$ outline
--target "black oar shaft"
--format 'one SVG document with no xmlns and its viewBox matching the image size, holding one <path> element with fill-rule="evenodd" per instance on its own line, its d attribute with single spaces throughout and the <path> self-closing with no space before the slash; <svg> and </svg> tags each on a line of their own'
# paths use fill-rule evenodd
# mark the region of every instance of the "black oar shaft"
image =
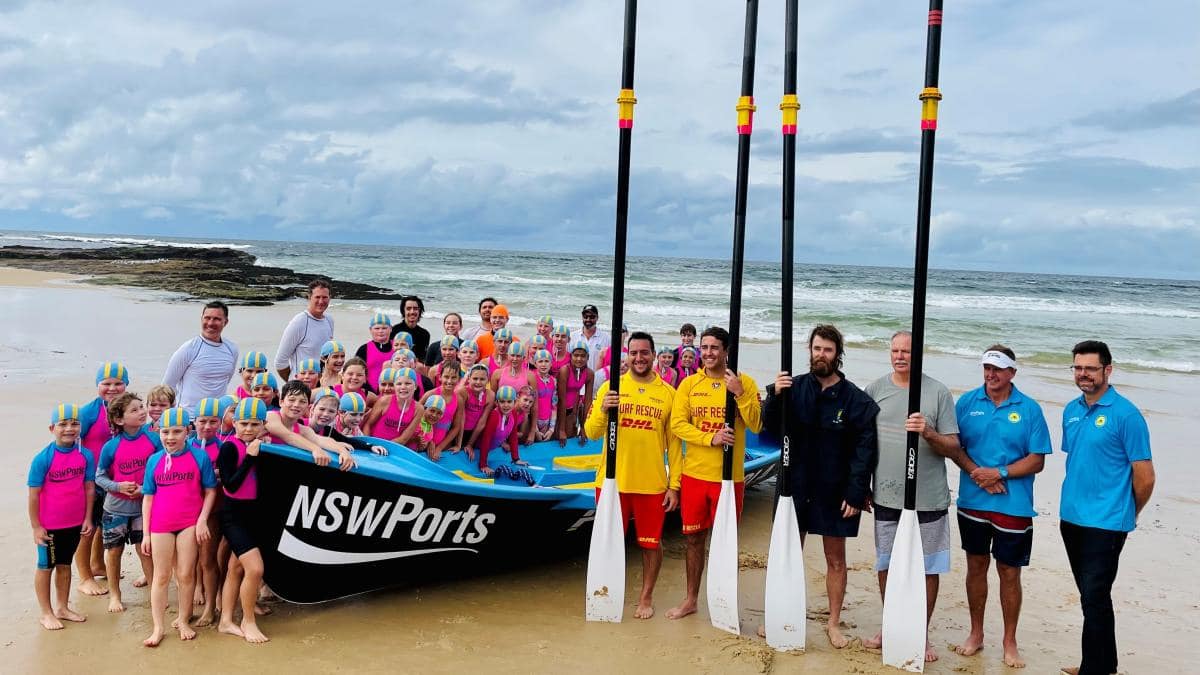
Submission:
<svg viewBox="0 0 1200 675">
<path fill-rule="evenodd" d="M 914 281 L 909 396 L 908 413 L 920 412 L 926 301 L 935 139 L 938 102 L 941 98 L 938 85 L 942 15 L 942 0 L 930 0 L 928 18 L 925 84 L 919 97 L 922 103 L 921 130 L 921 144 Z M 905 484 L 905 509 L 915 509 L 916 495 L 917 449 L 920 434 L 908 431 Z"/>
<path fill-rule="evenodd" d="M 738 345 L 740 329 L 742 285 L 744 261 L 745 220 L 747 207 L 748 177 L 753 113 L 755 109 L 753 102 L 753 90 L 757 33 L 758 0 L 747 0 L 745 22 L 745 34 L 740 95 L 736 109 L 738 113 L 738 152 L 735 197 L 732 270 L 730 304 L 728 368 L 736 372 L 738 360 Z M 729 481 L 732 477 L 732 446 L 724 446 L 722 478 Z M 726 424 L 735 427 L 737 408 L 733 396 L 729 393 L 726 404 Z"/>
<path fill-rule="evenodd" d="M 629 194 L 630 160 L 633 118 L 633 108 L 636 101 L 633 90 L 634 74 L 637 1 L 627 0 L 625 6 L 621 90 L 618 99 L 618 113 L 619 143 L 614 246 L 612 329 L 613 340 L 611 346 L 609 390 L 619 394 L 621 349 L 620 338 L 623 322 L 624 279 L 625 275 Z M 606 461 L 606 478 L 615 478 L 616 457 L 619 420 L 618 409 L 609 410 L 608 419 Z"/>
<path fill-rule="evenodd" d="M 782 137 L 783 141 L 781 231 L 782 250 L 781 254 L 782 272 L 781 305 L 781 371 L 791 374 L 793 359 L 794 216 L 795 194 L 795 160 L 797 112 L 800 107 L 796 97 L 797 78 L 798 0 L 787 0 L 785 25 L 784 93 L 780 106 L 782 113 Z M 782 466 L 778 479 L 780 496 L 791 496 L 790 469 L 791 436 L 789 430 L 791 387 L 779 393 L 782 448 L 781 457 Z"/>
</svg>

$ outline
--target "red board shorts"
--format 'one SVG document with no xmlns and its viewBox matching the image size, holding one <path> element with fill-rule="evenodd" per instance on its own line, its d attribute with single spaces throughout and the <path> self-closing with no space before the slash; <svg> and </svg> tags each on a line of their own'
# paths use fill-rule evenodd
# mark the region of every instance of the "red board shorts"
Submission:
<svg viewBox="0 0 1200 675">
<path fill-rule="evenodd" d="M 680 509 L 683 534 L 691 534 L 712 528 L 721 488 L 721 481 L 708 481 L 691 477 L 685 474 L 681 477 L 680 500 Z M 736 512 L 739 521 L 742 510 L 744 494 L 744 481 L 734 482 L 734 489 Z"/>
<path fill-rule="evenodd" d="M 623 519 L 623 527 L 627 531 L 630 519 L 633 518 L 638 545 L 645 549 L 658 549 L 661 544 L 661 537 L 665 515 L 664 501 L 665 493 L 649 494 L 628 493 L 620 492 L 619 497 Z M 596 497 L 598 502 L 600 497 L 600 488 L 596 488 Z"/>
</svg>

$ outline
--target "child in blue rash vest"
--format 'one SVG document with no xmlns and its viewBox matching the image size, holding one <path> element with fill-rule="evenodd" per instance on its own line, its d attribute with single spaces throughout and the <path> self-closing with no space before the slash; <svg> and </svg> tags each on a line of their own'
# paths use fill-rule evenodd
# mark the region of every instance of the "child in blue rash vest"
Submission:
<svg viewBox="0 0 1200 675">
<path fill-rule="evenodd" d="M 146 466 L 143 487 L 143 518 L 149 534 L 142 542 L 142 553 L 153 556 L 153 580 L 151 589 L 152 633 L 142 642 L 145 647 L 156 647 L 164 637 L 169 584 L 173 575 L 177 583 L 178 616 L 174 624 L 181 640 L 191 640 L 197 636 L 191 625 L 195 586 L 195 570 L 199 546 L 211 537 L 207 521 L 214 505 L 217 482 L 212 463 L 204 453 L 191 446 L 186 442 L 192 418 L 184 408 L 174 407 L 164 411 L 160 423 L 160 439 L 164 449 L 151 456 Z"/>
<path fill-rule="evenodd" d="M 79 407 L 61 403 L 51 412 L 49 430 L 55 439 L 34 457 L 28 476 L 28 509 L 33 538 L 37 547 L 37 570 L 35 574 L 34 587 L 41 611 L 40 624 L 47 630 L 63 629 L 62 621 L 83 622 L 87 617 L 70 609 L 69 602 L 71 556 L 78 547 L 81 534 L 91 534 L 95 465 L 92 453 L 79 443 L 80 435 Z M 51 606 L 51 575 L 52 569 L 58 604 L 56 609 Z"/>
<path fill-rule="evenodd" d="M 205 628 L 213 623 L 217 609 L 219 586 L 222 571 L 218 556 L 221 538 L 218 515 L 222 493 L 218 489 L 214 508 L 210 511 L 208 524 L 211 537 L 200 545 L 197 567 L 197 578 L 199 582 L 199 597 L 203 605 L 202 613 L 194 625 Z M 196 404 L 196 416 L 193 421 L 194 433 L 189 440 L 189 445 L 205 454 L 216 468 L 220 445 L 223 441 L 218 434 L 224 417 L 231 412 L 233 406 L 226 403 L 224 399 L 204 398 Z"/>
<path fill-rule="evenodd" d="M 280 393 L 280 408 L 276 410 L 269 410 L 266 416 L 266 430 L 270 437 L 270 442 L 290 445 L 311 452 L 315 463 L 320 466 L 327 466 L 331 460 L 328 450 L 339 454 L 339 468 L 343 471 L 350 471 L 355 465 L 349 445 L 323 436 L 319 436 L 308 426 L 300 422 L 308 412 L 311 394 L 310 390 L 300 382 L 292 380 L 285 384 Z"/>
<path fill-rule="evenodd" d="M 80 444 L 91 452 L 93 457 L 98 459 L 105 443 L 109 441 L 115 433 L 109 423 L 106 405 L 125 392 L 130 380 L 130 373 L 121 362 L 110 361 L 102 364 L 95 375 L 97 398 L 82 407 L 79 412 L 80 429 Z M 92 526 L 90 533 L 81 536 L 79 547 L 75 555 L 75 565 L 81 580 L 78 590 L 85 595 L 98 596 L 109 592 L 95 581 L 94 577 L 106 576 L 102 543 L 96 535 L 99 530 L 105 491 L 97 487 L 93 496 Z"/>
<path fill-rule="evenodd" d="M 257 492 L 256 462 L 259 454 L 267 411 L 265 405 L 257 399 L 245 399 L 238 404 L 235 413 L 236 435 L 222 444 L 218 461 L 218 468 L 223 477 L 224 500 L 220 516 L 224 533 L 232 551 L 222 592 L 220 620 L 218 626 L 219 632 L 240 637 L 252 643 L 262 643 L 269 640 L 256 625 L 255 604 L 263 576 L 264 566 L 256 535 L 258 529 L 255 511 Z M 244 614 L 239 626 L 233 619 L 239 600 Z"/>
<path fill-rule="evenodd" d="M 323 370 L 321 360 L 310 358 L 299 361 L 296 371 L 293 376 L 293 378 L 303 383 L 311 389 L 315 389 L 320 385 Z"/>
<path fill-rule="evenodd" d="M 335 425 L 340 409 L 341 400 L 336 391 L 330 388 L 322 388 L 313 392 L 309 418 L 310 428 L 319 436 L 331 438 L 335 441 L 348 444 L 354 449 L 368 451 L 381 455 L 388 455 L 387 450 L 383 446 L 374 445 L 362 440 L 345 435 L 338 430 Z"/>
<path fill-rule="evenodd" d="M 151 456 L 162 449 L 158 435 L 148 431 L 146 406 L 136 394 L 126 392 L 113 401 L 108 408 L 109 422 L 119 433 L 103 447 L 97 466 L 96 484 L 106 492 L 103 508 L 101 537 L 105 552 L 105 558 L 110 597 L 108 612 L 124 612 L 121 588 L 121 563 L 126 544 L 132 545 L 138 553 L 143 574 L 141 578 L 134 582 L 135 587 L 144 587 L 152 574 L 152 562 L 150 556 L 144 555 L 138 549 L 144 537 L 141 486 L 143 482 L 146 464 Z"/>
<path fill-rule="evenodd" d="M 147 392 L 145 402 L 148 408 L 148 414 L 150 426 L 149 431 L 158 431 L 162 413 L 167 409 L 175 406 L 176 394 L 172 388 L 166 385 L 156 385 Z"/>
<path fill-rule="evenodd" d="M 217 438 L 219 442 L 223 442 L 234 434 L 234 420 L 233 413 L 239 398 L 229 395 L 218 398 L 221 414 L 221 423 L 217 433 Z"/>
</svg>

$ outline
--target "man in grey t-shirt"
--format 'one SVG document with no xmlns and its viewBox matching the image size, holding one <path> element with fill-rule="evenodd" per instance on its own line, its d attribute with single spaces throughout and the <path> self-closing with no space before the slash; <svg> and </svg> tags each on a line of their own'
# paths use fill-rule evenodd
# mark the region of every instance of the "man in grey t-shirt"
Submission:
<svg viewBox="0 0 1200 675">
<path fill-rule="evenodd" d="M 876 565 L 881 597 L 886 593 L 887 572 L 901 510 L 904 506 L 904 483 L 906 471 L 907 431 L 920 433 L 917 451 L 917 488 L 916 505 L 926 573 L 927 621 L 932 616 L 939 586 L 939 574 L 949 573 L 950 545 L 948 509 L 950 501 L 945 458 L 957 459 L 964 456 L 957 437 L 958 427 L 953 397 L 945 385 L 922 374 L 920 412 L 908 415 L 911 349 L 912 335 L 905 330 L 893 335 L 890 348 L 892 372 L 867 385 L 865 389 L 881 409 L 877 417 L 879 458 L 874 477 L 873 497 L 877 559 Z M 863 643 L 869 648 L 879 648 L 882 644 L 882 633 Z M 925 661 L 930 662 L 938 659 L 937 651 L 927 642 Z"/>
</svg>

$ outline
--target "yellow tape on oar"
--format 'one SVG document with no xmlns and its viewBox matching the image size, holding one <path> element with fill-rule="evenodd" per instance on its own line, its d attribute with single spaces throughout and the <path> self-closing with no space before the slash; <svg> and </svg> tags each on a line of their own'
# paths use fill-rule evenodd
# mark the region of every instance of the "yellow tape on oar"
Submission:
<svg viewBox="0 0 1200 675">
<path fill-rule="evenodd" d="M 943 98 L 938 88 L 924 88 L 918 97 L 922 102 L 921 130 L 936 130 L 937 126 L 937 122 L 938 102 Z"/>
<path fill-rule="evenodd" d="M 478 477 L 461 470 L 454 470 L 453 473 L 464 480 L 485 483 L 494 483 L 494 479 Z"/>
<path fill-rule="evenodd" d="M 554 464 L 556 468 L 579 470 L 594 470 L 599 468 L 601 454 L 589 454 L 587 455 L 563 456 L 554 458 Z"/>
<path fill-rule="evenodd" d="M 797 130 L 798 112 L 801 107 L 796 95 L 792 94 L 788 94 L 783 96 L 779 107 L 782 112 L 782 133 L 786 135 L 795 135 Z"/>
<path fill-rule="evenodd" d="M 633 114 L 634 106 L 637 102 L 633 89 L 622 89 L 617 99 L 619 110 L 619 128 L 632 128 L 633 124 Z"/>
</svg>

